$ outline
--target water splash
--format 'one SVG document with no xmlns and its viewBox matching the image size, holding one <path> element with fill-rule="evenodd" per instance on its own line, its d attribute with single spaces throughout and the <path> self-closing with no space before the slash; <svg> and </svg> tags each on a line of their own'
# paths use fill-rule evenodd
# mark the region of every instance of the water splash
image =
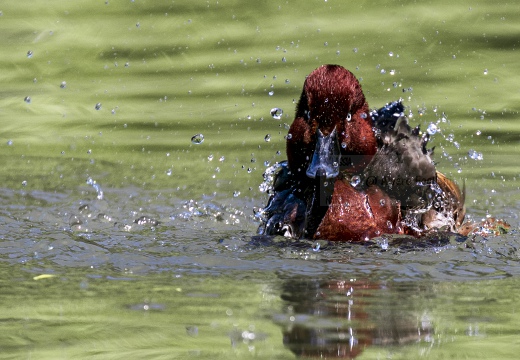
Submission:
<svg viewBox="0 0 520 360">
<path fill-rule="evenodd" d="M 91 185 L 96 191 L 98 200 L 103 200 L 103 191 L 99 185 L 96 181 L 89 177 L 86 182 L 88 184 L 86 185 Z"/>
</svg>

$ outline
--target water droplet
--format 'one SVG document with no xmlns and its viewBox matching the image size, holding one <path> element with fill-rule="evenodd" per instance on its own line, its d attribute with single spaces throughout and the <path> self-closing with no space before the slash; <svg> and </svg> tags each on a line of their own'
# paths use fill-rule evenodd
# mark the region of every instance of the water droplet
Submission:
<svg viewBox="0 0 520 360">
<path fill-rule="evenodd" d="M 484 69 L 484 70 L 483 74 L 486 75 L 488 74 L 488 69 Z"/>
<path fill-rule="evenodd" d="M 361 180 L 360 176 L 356 175 L 352 176 L 352 177 L 350 181 L 350 184 L 354 187 L 356 187 L 361 181 Z"/>
<path fill-rule="evenodd" d="M 275 95 L 274 94 L 274 91 L 269 91 L 268 95 L 271 96 Z"/>
<path fill-rule="evenodd" d="M 236 197 L 240 196 L 240 191 L 237 190 L 233 192 L 233 196 Z"/>
<path fill-rule="evenodd" d="M 10 146 L 14 143 L 13 142 L 12 140 L 8 140 L 7 143 L 8 146 Z"/>
<path fill-rule="evenodd" d="M 224 162 L 225 160 L 225 156 L 221 156 L 219 159 L 219 162 Z"/>
<path fill-rule="evenodd" d="M 270 142 L 271 138 L 271 135 L 270 134 L 266 134 L 264 138 L 265 143 L 266 142 Z"/>
<path fill-rule="evenodd" d="M 209 160 L 207 161 L 212 161 L 214 157 L 213 154 L 210 154 L 207 159 Z"/>
<path fill-rule="evenodd" d="M 392 224 L 388 219 L 386 224 L 388 229 L 391 230 L 393 229 L 393 225 Z"/>
<path fill-rule="evenodd" d="M 363 119 L 366 119 L 368 115 L 365 113 L 361 113 L 360 117 Z"/>
<path fill-rule="evenodd" d="M 172 169 L 168 169 L 166 172 L 167 177 L 168 176 L 171 176 L 172 174 Z"/>
<path fill-rule="evenodd" d="M 66 88 L 66 81 L 62 81 L 60 85 L 60 89 L 61 87 L 62 89 Z"/>
<path fill-rule="evenodd" d="M 471 159 L 481 161 L 479 160 L 483 160 L 483 154 L 472 149 L 471 148 L 468 152 L 468 155 Z"/>
<path fill-rule="evenodd" d="M 348 122 L 351 121 L 352 117 L 351 113 L 348 113 L 346 119 Z"/>
<path fill-rule="evenodd" d="M 199 133 L 193 136 L 192 135 L 191 142 L 194 144 L 198 145 L 203 143 L 204 141 L 204 135 Z"/>
<path fill-rule="evenodd" d="M 395 76 L 395 70 L 393 69 L 391 70 L 390 70 L 389 74 L 393 76 L 394 74 Z M 397 84 L 395 84 L 394 87 L 397 87 Z"/>
<path fill-rule="evenodd" d="M 23 187 L 27 186 L 27 181 L 23 180 L 25 181 L 22 181 L 22 186 L 25 186 Z"/>
<path fill-rule="evenodd" d="M 381 69 L 380 73 L 382 74 L 386 74 L 386 70 L 385 69 Z"/>
<path fill-rule="evenodd" d="M 389 52 L 388 56 L 389 55 L 391 57 L 393 57 L 394 53 L 393 52 Z"/>
<path fill-rule="evenodd" d="M 282 62 L 286 62 L 287 61 L 285 57 L 283 57 L 282 60 Z"/>
<path fill-rule="evenodd" d="M 29 104 L 31 103 L 31 98 L 28 96 L 27 95 L 24 99 L 25 102 Z"/>
<path fill-rule="evenodd" d="M 282 119 L 283 111 L 281 108 L 278 108 L 276 107 L 271 109 L 270 113 L 273 118 L 273 119 L 278 120 Z"/>
<path fill-rule="evenodd" d="M 342 148 L 345 149 L 347 148 L 347 146 L 346 142 L 342 142 L 341 145 Z"/>
<path fill-rule="evenodd" d="M 481 135 L 481 131 L 479 130 L 477 130 L 476 133 L 477 136 Z"/>
<path fill-rule="evenodd" d="M 436 124 L 432 123 L 430 123 L 427 128 L 427 133 L 430 135 L 434 135 L 437 131 L 438 129 Z"/>
<path fill-rule="evenodd" d="M 384 206 L 386 202 L 385 199 L 380 199 L 380 205 L 383 206 Z"/>
<path fill-rule="evenodd" d="M 102 106 L 102 104 L 101 103 L 97 103 L 95 106 L 95 110 L 100 110 Z"/>
<path fill-rule="evenodd" d="M 358 52 L 358 48 L 353 48 L 353 52 L 356 53 Z"/>
<path fill-rule="evenodd" d="M 33 51 L 29 50 L 27 53 L 27 58 L 32 58 L 33 54 Z"/>
<path fill-rule="evenodd" d="M 288 133 L 286 137 L 287 141 L 288 140 L 292 139 L 292 134 L 290 133 Z"/>
<path fill-rule="evenodd" d="M 319 252 L 320 250 L 320 248 L 321 246 L 319 242 L 315 242 L 312 246 L 312 250 L 315 252 Z"/>
</svg>

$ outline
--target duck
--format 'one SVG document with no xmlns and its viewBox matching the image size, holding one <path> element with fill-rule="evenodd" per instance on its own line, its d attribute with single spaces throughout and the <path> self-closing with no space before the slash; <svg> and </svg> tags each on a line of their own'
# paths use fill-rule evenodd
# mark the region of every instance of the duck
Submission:
<svg viewBox="0 0 520 360">
<path fill-rule="evenodd" d="M 404 234 L 419 238 L 434 231 L 443 230 L 454 232 L 461 228 L 465 217 L 465 189 L 461 190 L 458 185 L 436 169 L 432 156 L 434 148 L 428 149 L 429 134 L 421 132 L 419 126 L 412 128 L 404 112 L 404 107 L 401 100 L 389 103 L 377 110 L 370 110 L 359 81 L 352 72 L 339 65 L 323 65 L 313 71 L 306 77 L 291 126 L 286 137 L 286 148 L 287 160 L 277 164 L 267 205 L 260 211 L 261 223 L 258 229 L 259 235 L 280 235 L 290 238 L 324 239 L 334 241 L 363 242 L 384 234 Z"/>
</svg>

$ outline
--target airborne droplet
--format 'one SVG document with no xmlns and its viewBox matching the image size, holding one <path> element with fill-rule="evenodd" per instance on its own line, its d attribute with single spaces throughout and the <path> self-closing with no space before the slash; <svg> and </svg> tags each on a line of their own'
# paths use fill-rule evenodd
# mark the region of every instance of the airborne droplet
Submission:
<svg viewBox="0 0 520 360">
<path fill-rule="evenodd" d="M 204 138 L 203 134 L 197 134 L 193 136 L 192 135 L 191 142 L 194 144 L 198 145 L 203 143 L 204 142 Z"/>
<path fill-rule="evenodd" d="M 361 181 L 361 180 L 360 176 L 356 175 L 355 175 L 353 176 L 352 177 L 350 183 L 353 187 L 356 187 Z"/>
<path fill-rule="evenodd" d="M 283 114 L 283 110 L 280 108 L 274 107 L 276 108 L 272 108 L 270 112 L 271 116 L 276 120 L 280 120 L 281 119 Z"/>
<path fill-rule="evenodd" d="M 436 124 L 432 123 L 430 123 L 427 128 L 427 133 L 430 135 L 434 135 L 437 131 L 438 129 Z"/>
</svg>

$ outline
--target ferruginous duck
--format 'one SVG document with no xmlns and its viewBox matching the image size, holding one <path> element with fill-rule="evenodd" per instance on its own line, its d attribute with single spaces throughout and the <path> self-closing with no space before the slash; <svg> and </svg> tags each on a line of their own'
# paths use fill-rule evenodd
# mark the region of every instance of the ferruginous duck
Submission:
<svg viewBox="0 0 520 360">
<path fill-rule="evenodd" d="M 308 238 L 355 242 L 364 241 L 383 234 L 408 234 L 418 237 L 438 229 L 456 232 L 461 226 L 465 216 L 464 195 L 456 184 L 436 170 L 431 155 L 434 151 L 427 149 L 429 134 L 421 134 L 418 127 L 412 129 L 403 113 L 403 106 L 400 101 L 389 104 L 379 110 L 370 112 L 367 102 L 357 79 L 349 70 L 337 65 L 323 65 L 315 70 L 306 78 L 296 110 L 295 118 L 286 137 L 287 161 L 280 163 L 278 171 L 275 175 L 268 205 L 261 211 L 262 221 L 258 233 L 268 235 L 282 235 L 293 238 Z"/>
</svg>

